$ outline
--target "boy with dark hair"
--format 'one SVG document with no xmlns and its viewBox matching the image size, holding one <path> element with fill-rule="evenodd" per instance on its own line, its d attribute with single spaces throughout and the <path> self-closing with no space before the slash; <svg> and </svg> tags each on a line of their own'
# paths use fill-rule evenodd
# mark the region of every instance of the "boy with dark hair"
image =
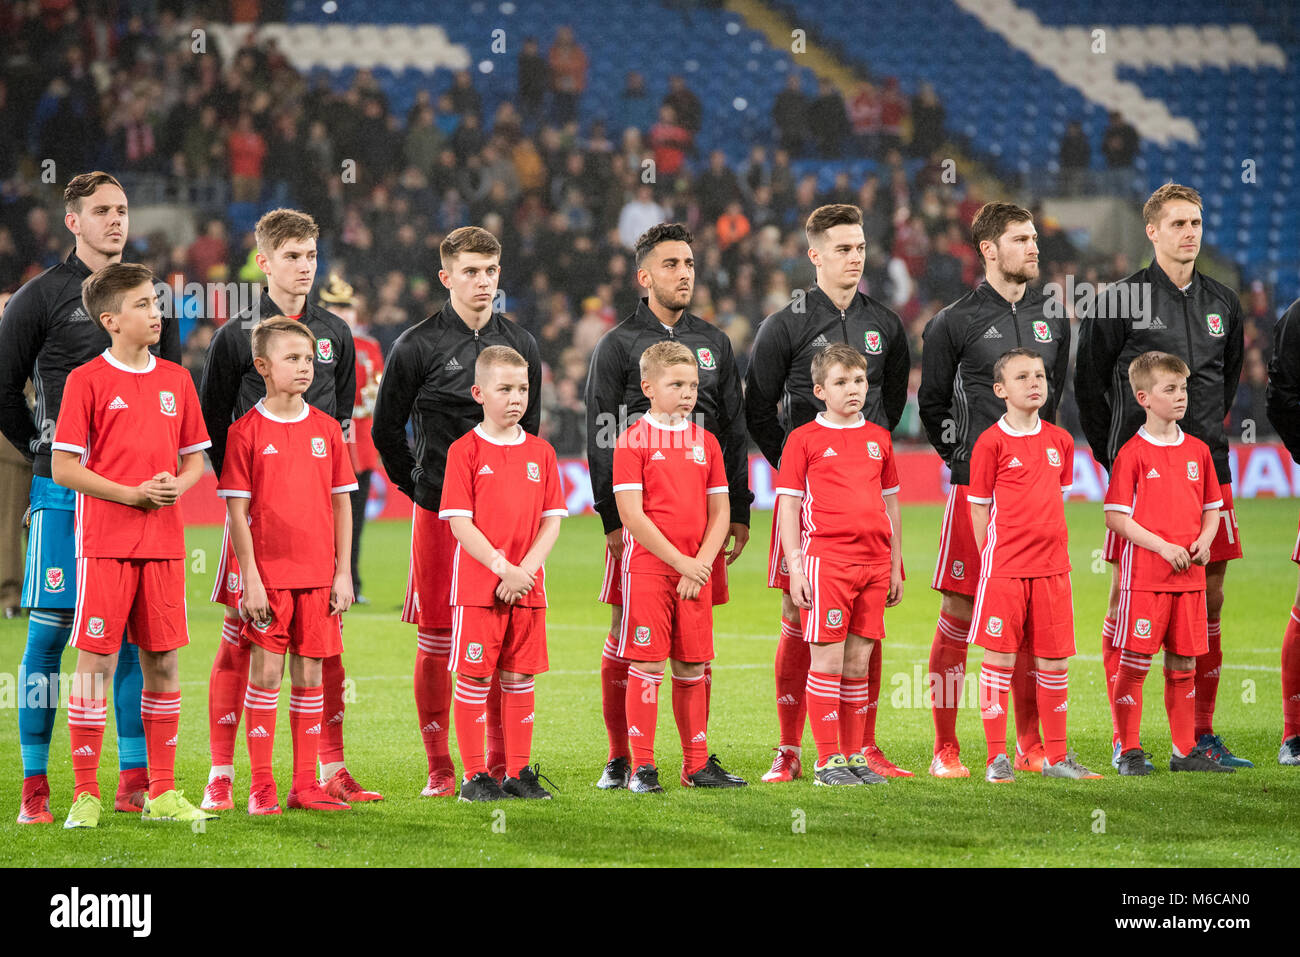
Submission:
<svg viewBox="0 0 1300 957">
<path fill-rule="evenodd" d="M 1079 763 L 1066 747 L 1068 660 L 1075 653 L 1068 539 L 1063 500 L 1072 483 L 1074 444 L 1068 432 L 1038 417 L 1049 390 L 1043 357 L 1031 349 L 1017 348 L 1004 353 L 993 366 L 994 393 L 1005 401 L 1007 413 L 978 437 L 971 457 L 969 499 L 973 534 L 980 551 L 980 577 L 972 621 L 972 640 L 986 649 L 979 680 L 981 710 L 988 749 L 985 779 L 992 783 L 1014 782 L 1013 767 L 1006 754 L 1007 707 L 1012 678 L 1020 654 L 1032 655 L 1037 668 L 1037 704 L 1043 727 L 1043 777 L 1100 778 Z"/>
<path fill-rule="evenodd" d="M 534 714 L 534 676 L 548 669 L 545 626 L 546 600 L 543 564 L 559 534 L 560 519 L 567 515 L 555 452 L 547 442 L 524 431 L 518 423 L 529 405 L 527 360 L 507 346 L 488 346 L 476 360 L 473 396 L 483 407 L 484 421 L 449 447 L 439 518 L 447 520 L 458 543 L 452 569 L 453 625 L 451 667 L 456 671 L 455 720 L 464 771 L 460 794 L 461 801 L 487 801 L 510 797 L 548 799 L 552 796 L 538 783 L 538 768 L 529 768 Z M 506 766 L 504 783 L 492 776 L 486 764 L 483 721 L 492 676 L 499 678 Z"/>
<path fill-rule="evenodd" d="M 854 346 L 837 342 L 817 355 L 810 366 L 815 395 L 826 404 L 826 411 L 791 433 L 784 446 L 776 490 L 782 546 L 789 573 L 790 597 L 800 610 L 802 632 L 811 650 L 805 694 L 818 754 L 814 778 L 816 785 L 853 785 L 882 783 L 885 777 L 871 769 L 863 744 L 863 728 L 867 720 L 869 662 L 884 637 L 883 608 L 899 603 L 902 593 L 901 523 L 897 495 L 899 485 L 889 432 L 862 416 L 867 388 L 867 362 Z"/>
<path fill-rule="evenodd" d="M 623 615 L 616 655 L 630 661 L 625 702 L 633 771 L 627 788 L 636 793 L 661 793 L 653 747 L 658 711 L 658 692 L 668 658 L 673 662 L 673 709 L 683 748 L 682 785 L 688 787 L 732 788 L 747 783 L 725 771 L 707 746 L 708 704 L 704 669 L 713 657 L 712 588 L 710 576 L 728 532 L 729 501 L 721 449 L 714 435 L 690 421 L 699 385 L 696 357 L 680 342 L 660 341 L 643 350 L 639 361 L 643 388 L 650 403 L 649 411 L 619 437 L 614 454 L 612 487 L 623 529 L 622 579 Z"/>
<path fill-rule="evenodd" d="M 111 337 L 112 345 L 101 356 L 69 373 L 52 445 L 52 474 L 57 484 L 77 492 L 77 600 L 72 643 L 79 651 L 69 704 L 69 726 L 75 786 L 66 828 L 97 828 L 101 811 L 97 774 L 107 711 L 103 685 L 116 666 L 125 627 L 129 641 L 138 647 L 143 677 L 140 711 L 145 732 L 149 777 L 143 820 L 203 821 L 213 817 L 190 804 L 175 787 L 174 772 L 181 698 L 176 650 L 189 643 L 185 611 L 185 542 L 178 498 L 198 481 L 203 471 L 202 450 L 210 445 L 190 375 L 180 365 L 153 357 L 149 350 L 161 337 L 162 323 L 151 271 L 145 266 L 117 262 L 105 266 L 82 282 L 86 311 Z"/>
<path fill-rule="evenodd" d="M 347 810 L 351 805 L 320 787 L 315 774 L 323 715 L 322 660 L 342 654 L 341 615 L 353 602 L 350 567 L 351 510 L 350 492 L 357 487 L 339 423 L 303 399 L 312 381 L 316 340 L 298 320 L 280 317 L 262 321 L 253 331 L 250 342 L 255 368 L 264 378 L 266 395 L 229 429 L 227 453 L 218 492 L 227 501 L 229 532 L 243 576 L 241 637 L 251 643 L 249 680 L 244 704 L 251 773 L 248 813 L 257 815 L 281 813 L 272 768 L 276 711 L 286 652 L 293 685 L 289 707 L 293 744 L 293 777 L 287 805 L 292 809 Z"/>
<path fill-rule="evenodd" d="M 1128 378 L 1138 404 L 1146 411 L 1146 424 L 1121 448 L 1112 465 L 1104 508 L 1107 529 L 1123 540 L 1119 558 L 1120 597 L 1113 646 L 1118 652 L 1118 672 L 1111 703 L 1120 738 L 1119 775 L 1140 777 L 1151 772 L 1139 740 L 1143 684 L 1157 649 L 1165 649 L 1165 702 L 1172 734 L 1171 771 L 1232 772 L 1236 769 L 1214 761 L 1194 735 L 1196 657 L 1208 651 L 1205 573 L 1223 502 L 1208 445 L 1182 431 L 1178 424 L 1188 410 L 1187 365 L 1175 355 L 1152 351 L 1137 356 L 1128 367 Z"/>
</svg>

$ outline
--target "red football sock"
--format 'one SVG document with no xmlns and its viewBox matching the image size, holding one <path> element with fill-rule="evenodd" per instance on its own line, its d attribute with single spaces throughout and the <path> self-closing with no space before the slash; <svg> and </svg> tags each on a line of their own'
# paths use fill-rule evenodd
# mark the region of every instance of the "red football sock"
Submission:
<svg viewBox="0 0 1300 957">
<path fill-rule="evenodd" d="M 860 751 L 875 746 L 875 733 L 881 684 L 883 643 L 878 641 L 872 651 L 867 678 L 867 695 Z"/>
<path fill-rule="evenodd" d="M 343 725 L 345 707 L 344 694 L 345 671 L 340 655 L 324 658 L 322 664 L 323 718 L 319 743 L 319 759 L 322 765 L 344 762 Z"/>
<path fill-rule="evenodd" d="M 1114 618 L 1108 616 L 1104 619 L 1102 631 L 1102 656 L 1106 682 L 1107 699 L 1110 706 L 1113 727 L 1112 746 L 1120 740 L 1120 720 L 1114 708 L 1115 688 L 1118 673 L 1120 649 L 1113 644 L 1117 623 Z"/>
<path fill-rule="evenodd" d="M 987 743 L 988 763 L 1007 752 L 1007 711 L 1014 668 L 992 665 L 986 660 L 982 664 L 979 676 L 979 704 Z"/>
<path fill-rule="evenodd" d="M 1068 670 L 1052 671 L 1038 670 L 1037 675 L 1037 687 L 1038 709 L 1043 728 L 1045 759 L 1050 765 L 1065 760 L 1067 754 L 1068 674 Z"/>
<path fill-rule="evenodd" d="M 839 691 L 839 728 L 841 737 L 839 750 L 846 756 L 863 748 L 864 730 L 870 709 L 869 700 L 869 677 L 853 678 L 842 676 Z"/>
<path fill-rule="evenodd" d="M 507 759 L 508 752 L 505 734 L 502 692 L 499 675 L 494 674 L 489 683 L 489 692 L 486 704 L 486 762 L 490 771 L 500 767 L 514 767 Z"/>
<path fill-rule="evenodd" d="M 817 764 L 824 764 L 829 757 L 839 751 L 841 735 L 839 710 L 840 704 L 841 675 L 817 672 L 809 670 L 805 691 L 808 716 L 817 750 Z"/>
<path fill-rule="evenodd" d="M 1283 704 L 1284 740 L 1296 735 L 1300 735 L 1300 605 L 1292 608 L 1284 636 L 1281 653 L 1281 673 Z"/>
<path fill-rule="evenodd" d="M 175 759 L 178 737 L 181 692 L 159 692 L 143 690 L 141 694 L 141 717 L 145 733 L 149 783 L 149 797 L 155 798 L 167 791 L 175 788 L 174 775 Z"/>
<path fill-rule="evenodd" d="M 707 737 L 707 684 L 705 674 L 691 679 L 674 675 L 672 681 L 672 706 L 683 750 L 683 767 L 685 774 L 690 775 L 698 771 L 706 764 L 708 756 Z"/>
<path fill-rule="evenodd" d="M 644 765 L 655 765 L 654 752 L 654 743 L 658 712 L 658 693 L 664 674 L 646 672 L 629 663 L 625 705 L 628 727 L 627 732 L 631 750 L 631 763 L 634 770 Z"/>
<path fill-rule="evenodd" d="M 1196 670 L 1175 671 L 1165 668 L 1165 704 L 1171 728 L 1173 747 L 1184 757 L 1196 747 L 1196 738 L 1193 729 L 1195 706 L 1199 695 L 1196 689 Z"/>
<path fill-rule="evenodd" d="M 445 630 L 417 631 L 417 653 L 414 675 L 414 690 L 418 718 L 430 771 L 452 768 L 449 744 L 449 731 L 451 704 L 451 673 L 448 669 L 451 647 L 451 635 Z"/>
<path fill-rule="evenodd" d="M 69 726 L 72 761 L 74 773 L 74 800 L 83 793 L 89 793 L 96 797 L 100 797 L 97 775 L 106 720 L 107 699 L 90 699 L 72 696 L 69 703 Z"/>
<path fill-rule="evenodd" d="M 1026 755 L 1043 743 L 1039 731 L 1039 719 L 1037 703 L 1037 672 L 1031 655 L 1018 655 L 1016 668 L 1013 673 L 1011 698 L 1014 709 L 1017 746 L 1017 752 Z"/>
<path fill-rule="evenodd" d="M 315 785 L 324 701 L 323 689 L 320 685 L 313 687 L 292 687 L 289 712 L 293 754 L 293 770 L 291 790 L 300 790 Z"/>
<path fill-rule="evenodd" d="M 232 766 L 239 725 L 243 710 L 248 677 L 251 646 L 239 647 L 240 624 L 238 620 L 223 619 L 222 633 L 210 676 L 209 689 L 209 719 L 211 764 L 216 767 Z"/>
<path fill-rule="evenodd" d="M 956 731 L 957 716 L 964 684 L 968 646 L 967 639 L 971 622 L 940 612 L 928 664 L 930 679 L 933 689 L 933 718 L 935 726 L 934 754 L 938 754 L 944 745 L 959 747 Z"/>
<path fill-rule="evenodd" d="M 470 781 L 476 774 L 487 772 L 484 744 L 484 726 L 486 722 L 486 703 L 489 692 L 489 682 L 476 680 L 463 675 L 457 675 L 454 698 L 456 733 L 465 779 Z"/>
<path fill-rule="evenodd" d="M 493 682 L 503 725 L 504 738 L 502 762 L 507 769 L 506 774 L 511 777 L 518 777 L 520 771 L 529 765 L 534 724 L 535 704 L 534 679 L 530 677 L 519 681 L 498 680 Z M 491 701 L 493 692 L 489 691 L 487 725 L 491 730 Z M 489 757 L 489 767 L 494 766 Z"/>
<path fill-rule="evenodd" d="M 1119 724 L 1121 751 L 1128 751 L 1139 747 L 1143 700 L 1143 684 L 1151 666 L 1151 656 L 1138 654 L 1122 649 L 1113 693 L 1114 697 L 1112 705 L 1115 719 Z"/>
<path fill-rule="evenodd" d="M 801 747 L 806 716 L 805 690 L 810 663 L 810 649 L 808 643 L 804 641 L 801 623 L 797 620 L 792 622 L 782 617 L 775 661 L 775 680 L 780 739 L 779 745 L 789 747 Z"/>
<path fill-rule="evenodd" d="M 262 689 L 249 681 L 244 702 L 246 735 L 250 758 L 251 791 L 266 783 L 273 783 L 272 762 L 279 690 Z"/>
<path fill-rule="evenodd" d="M 609 760 L 629 756 L 626 707 L 629 660 L 616 655 L 618 641 L 611 632 L 605 641 L 601 662 L 601 688 L 602 708 L 609 744 Z"/>
<path fill-rule="evenodd" d="M 1208 623 L 1208 633 L 1209 652 L 1196 658 L 1195 735 L 1197 739 L 1206 734 L 1213 734 L 1213 721 L 1222 662 L 1221 635 L 1221 619 L 1210 619 Z"/>
</svg>

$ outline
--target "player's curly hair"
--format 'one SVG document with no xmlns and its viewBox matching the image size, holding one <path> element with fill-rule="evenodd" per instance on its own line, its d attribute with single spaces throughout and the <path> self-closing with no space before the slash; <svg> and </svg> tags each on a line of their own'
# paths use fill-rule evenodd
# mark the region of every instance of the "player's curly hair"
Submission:
<svg viewBox="0 0 1300 957">
<path fill-rule="evenodd" d="M 144 283 L 154 284 L 155 278 L 149 267 L 139 264 L 118 262 L 106 265 L 84 279 L 82 285 L 82 300 L 84 306 L 96 324 L 104 328 L 101 318 L 104 313 L 113 314 L 121 312 L 126 293 Z"/>
<path fill-rule="evenodd" d="M 647 230 L 637 239 L 634 249 L 636 267 L 640 268 L 651 251 L 661 243 L 671 241 L 681 241 L 689 245 L 693 244 L 693 236 L 686 226 L 679 223 L 660 223 Z"/>
</svg>

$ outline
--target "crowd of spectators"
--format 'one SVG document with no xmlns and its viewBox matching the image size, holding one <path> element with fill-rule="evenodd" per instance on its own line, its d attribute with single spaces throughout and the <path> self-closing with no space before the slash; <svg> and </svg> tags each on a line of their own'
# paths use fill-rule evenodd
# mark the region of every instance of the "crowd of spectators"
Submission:
<svg viewBox="0 0 1300 957">
<path fill-rule="evenodd" d="M 709 115 L 684 78 L 675 76 L 662 103 L 649 100 L 643 76 L 627 73 L 617 123 L 580 117 L 578 103 L 586 81 L 587 57 L 573 29 L 561 26 L 553 38 L 529 38 L 518 55 L 518 96 L 488 111 L 469 71 L 456 74 L 449 88 L 422 92 L 403 115 L 396 114 L 376 77 L 362 69 L 345 90 L 297 72 L 274 43 L 255 36 L 231 53 L 190 54 L 191 24 L 166 11 L 148 25 L 134 17 L 120 30 L 105 19 L 22 0 L 0 17 L 0 42 L 25 54 L 8 58 L 0 78 L 0 291 L 9 290 L 66 255 L 70 239 L 58 220 L 57 191 L 41 184 L 42 162 L 53 160 L 59 184 L 81 170 L 100 168 L 119 174 L 131 196 L 133 175 L 211 184 L 232 205 L 292 205 L 313 214 L 321 228 L 322 271 L 339 271 L 357 291 L 361 316 L 386 351 L 405 329 L 442 307 L 437 248 L 446 231 L 469 222 L 485 226 L 501 239 L 506 311 L 537 338 L 546 365 L 543 424 L 560 454 L 580 454 L 585 446 L 583 394 L 589 358 L 599 336 L 635 308 L 639 295 L 631 247 L 644 228 L 664 220 L 683 221 L 694 231 L 697 278 L 692 311 L 726 331 L 743 370 L 758 322 L 815 280 L 801 228 L 810 211 L 827 202 L 862 206 L 868 248 L 862 289 L 901 313 L 914 361 L 911 392 L 919 385 L 920 335 L 932 314 L 977 283 L 982 273 L 967 227 L 985 198 L 977 186 L 945 183 L 942 155 L 943 107 L 927 85 L 908 103 L 893 80 L 861 84 L 848 101 L 826 83 L 812 100 L 793 84 L 775 102 L 770 136 L 735 164 L 721 150 L 698 156 L 694 139 Z M 132 225 L 130 254 L 174 285 L 258 280 L 251 230 L 239 230 L 225 207 L 196 212 L 195 240 L 181 245 Z M 1038 218 L 1045 277 L 1119 278 L 1133 267 L 1083 256 L 1053 220 Z M 1251 323 L 1239 415 L 1255 415 L 1273 307 L 1262 287 L 1245 296 Z M 857 179 L 842 171 L 823 189 L 815 173 L 797 174 L 795 160 L 805 156 L 877 158 L 875 170 Z M 187 365 L 196 375 L 221 311 L 203 308 L 182 323 Z M 900 439 L 924 440 L 912 401 L 900 426 Z"/>
</svg>

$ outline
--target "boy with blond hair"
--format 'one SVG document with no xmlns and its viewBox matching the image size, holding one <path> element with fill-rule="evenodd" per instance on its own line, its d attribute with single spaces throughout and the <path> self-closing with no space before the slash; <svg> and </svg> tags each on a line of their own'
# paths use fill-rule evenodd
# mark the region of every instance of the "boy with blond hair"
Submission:
<svg viewBox="0 0 1300 957">
<path fill-rule="evenodd" d="M 529 404 L 529 362 L 515 349 L 499 345 L 486 347 L 476 360 L 473 398 L 483 406 L 483 422 L 449 446 L 438 518 L 447 520 L 458 545 L 453 556 L 451 598 L 453 616 L 451 669 L 458 673 L 454 701 L 456 733 L 464 770 L 459 797 L 464 801 L 485 801 L 511 797 L 548 800 L 551 795 L 538 782 L 538 768 L 529 766 L 534 720 L 534 676 L 548 669 L 545 626 L 546 596 L 543 564 L 559 534 L 560 519 L 567 515 L 555 452 L 546 441 L 525 431 L 519 423 Z M 499 676 L 506 769 L 503 783 L 491 775 L 487 766 L 483 723 L 492 676 Z"/>
<path fill-rule="evenodd" d="M 1165 701 L 1172 735 L 1171 771 L 1232 772 L 1236 769 L 1213 760 L 1207 747 L 1199 746 L 1194 732 L 1196 657 L 1208 651 L 1205 567 L 1209 561 L 1223 502 L 1208 444 L 1182 431 L 1178 423 L 1188 411 L 1187 365 L 1177 356 L 1153 350 L 1139 355 L 1128 365 L 1128 380 L 1138 403 L 1146 412 L 1146 422 L 1119 451 L 1112 466 L 1104 508 L 1107 529 L 1122 540 L 1118 562 L 1120 597 L 1112 646 L 1120 659 L 1112 702 L 1114 722 L 1120 733 L 1119 774 L 1138 777 L 1151 773 L 1139 740 L 1142 706 L 1142 687 L 1156 650 L 1164 648 Z"/>
<path fill-rule="evenodd" d="M 704 670 L 713 657 L 712 589 L 710 583 L 713 564 L 729 532 L 728 484 L 719 443 L 711 433 L 691 421 L 700 384 L 696 358 L 682 343 L 665 339 L 645 349 L 639 361 L 643 392 L 650 401 L 650 410 L 618 437 L 613 463 L 613 490 L 623 531 L 622 579 L 624 611 L 616 655 L 631 660 L 625 699 L 633 771 L 628 789 L 636 793 L 661 793 L 653 747 L 658 711 L 658 694 L 667 661 L 672 659 L 673 709 L 683 748 L 682 786 L 731 789 L 747 782 L 725 771 L 707 746 L 708 701 Z"/>
</svg>

